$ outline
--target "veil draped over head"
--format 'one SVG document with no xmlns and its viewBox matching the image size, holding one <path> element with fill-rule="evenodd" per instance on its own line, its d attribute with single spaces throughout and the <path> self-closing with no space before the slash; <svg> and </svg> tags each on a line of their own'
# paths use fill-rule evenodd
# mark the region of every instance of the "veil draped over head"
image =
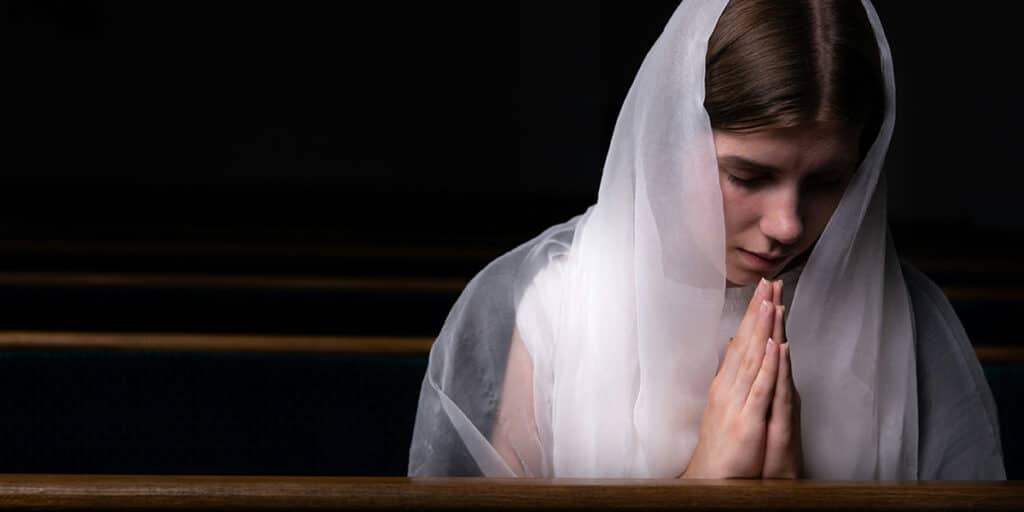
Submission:
<svg viewBox="0 0 1024 512">
<path fill-rule="evenodd" d="M 706 44 L 728 0 L 683 0 L 646 57 L 628 93 L 614 129 L 596 204 L 582 215 L 549 230 L 491 263 L 471 281 L 451 312 L 434 345 L 422 389 L 410 458 L 411 475 L 564 476 L 589 477 L 676 477 L 684 471 L 697 443 L 701 416 L 726 339 L 718 339 L 725 292 L 725 223 L 712 130 L 704 104 Z M 885 94 L 885 114 L 880 130 L 802 270 L 787 316 L 794 380 L 802 400 L 802 437 L 806 477 L 831 479 L 917 479 L 918 419 L 913 315 L 903 274 L 887 229 L 883 163 L 893 130 L 895 85 L 889 46 L 872 4 L 862 0 L 878 44 Z"/>
</svg>

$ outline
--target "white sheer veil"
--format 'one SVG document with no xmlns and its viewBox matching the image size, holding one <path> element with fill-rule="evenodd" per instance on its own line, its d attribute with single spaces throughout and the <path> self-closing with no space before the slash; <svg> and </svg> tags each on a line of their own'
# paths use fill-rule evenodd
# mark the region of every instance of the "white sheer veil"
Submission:
<svg viewBox="0 0 1024 512">
<path fill-rule="evenodd" d="M 472 280 L 450 313 L 433 348 L 423 385 L 410 456 L 410 475 L 484 474 L 488 476 L 675 477 L 685 469 L 698 438 L 698 426 L 724 340 L 717 339 L 725 292 L 724 220 L 712 132 L 703 103 L 707 42 L 728 0 L 683 0 L 643 62 L 618 117 L 604 168 L 598 200 L 585 214 L 551 229 L 493 262 Z M 900 265 L 887 230 L 883 165 L 893 131 L 895 86 L 889 46 L 871 2 L 862 0 L 879 48 L 887 104 L 881 129 L 804 266 L 789 309 L 787 322 L 796 385 L 802 396 L 802 431 L 807 477 L 829 479 L 917 479 L 918 419 L 913 315 Z M 503 401 L 513 402 L 505 377 L 514 338 L 520 339 L 530 358 L 531 382 L 518 384 L 529 405 L 499 410 Z M 515 461 L 499 454 L 499 445 L 512 447 Z"/>
</svg>

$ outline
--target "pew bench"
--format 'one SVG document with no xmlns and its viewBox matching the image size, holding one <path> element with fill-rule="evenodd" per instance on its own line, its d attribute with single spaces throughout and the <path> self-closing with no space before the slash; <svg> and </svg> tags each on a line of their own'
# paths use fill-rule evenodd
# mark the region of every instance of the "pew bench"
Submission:
<svg viewBox="0 0 1024 512">
<path fill-rule="evenodd" d="M 425 479 L 348 477 L 84 475 L 36 475 L 0 474 L 0 506 L 10 509 L 110 510 L 114 509 L 169 510 L 466 510 L 737 510 L 766 511 L 783 510 L 918 511 L 922 510 L 971 511 L 1007 511 L 1024 509 L 1024 482 L 843 482 L 768 480 L 551 480 L 452 478 Z"/>
<path fill-rule="evenodd" d="M 287 475 L 325 476 L 338 475 L 396 476 L 405 474 L 414 416 L 430 338 L 375 338 L 308 336 L 175 335 L 165 334 L 0 332 L 0 416 L 0 473 Z M 999 408 L 1006 467 L 1009 478 L 1024 478 L 1024 439 L 1019 432 L 1024 422 L 1015 400 L 1024 392 L 1024 351 L 1001 347 L 977 348 Z"/>
</svg>

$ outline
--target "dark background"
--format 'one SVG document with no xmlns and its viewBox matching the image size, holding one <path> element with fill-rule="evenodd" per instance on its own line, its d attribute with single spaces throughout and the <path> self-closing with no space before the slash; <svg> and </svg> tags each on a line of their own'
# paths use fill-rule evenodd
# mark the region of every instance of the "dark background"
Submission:
<svg viewBox="0 0 1024 512">
<path fill-rule="evenodd" d="M 19 1 L 0 5 L 3 86 L 0 101 L 0 334 L 11 331 L 220 333 L 357 336 L 435 336 L 459 288 L 429 291 L 336 287 L 292 288 L 260 280 L 268 276 L 468 279 L 490 260 L 548 227 L 583 212 L 596 198 L 604 156 L 621 103 L 642 59 L 676 7 L 676 1 L 536 1 L 515 3 Z M 259 354 L 17 350 L 0 349 L 0 472 L 284 474 L 402 474 L 424 358 Z M 989 2 L 965 9 L 939 2 L 875 1 L 891 42 L 898 90 L 896 130 L 888 161 L 890 219 L 899 252 L 947 290 L 973 342 L 989 346 L 1019 346 L 1016 323 L 1024 303 L 1019 198 L 1023 183 L 1016 154 L 1020 105 L 1018 22 L 1007 3 Z M 985 365 L 998 404 L 1009 475 L 1024 475 L 1024 440 L 1014 435 L 1022 420 L 1013 402 L 1024 387 L 1020 359 Z M 252 276 L 245 286 L 225 286 L 193 277 Z M 136 274 L 189 279 L 130 284 Z M 68 275 L 106 278 L 84 285 Z"/>
<path fill-rule="evenodd" d="M 3 19 L 5 90 L 2 107 L 3 229 L 15 237 L 277 239 L 303 229 L 305 241 L 349 241 L 353 239 L 487 239 L 526 236 L 583 211 L 595 198 L 607 145 L 618 110 L 640 62 L 674 9 L 676 1 L 441 4 L 386 2 L 287 2 L 251 4 L 219 2 L 50 2 L 7 2 Z M 1022 110 L 1012 69 L 1017 49 L 1013 17 L 998 14 L 1004 3 L 964 10 L 938 3 L 879 1 L 877 6 L 891 40 L 897 75 L 899 111 L 889 165 L 892 221 L 955 226 L 947 240 L 970 228 L 1022 228 L 1024 217 L 1013 207 L 1022 183 L 1013 144 Z"/>
</svg>

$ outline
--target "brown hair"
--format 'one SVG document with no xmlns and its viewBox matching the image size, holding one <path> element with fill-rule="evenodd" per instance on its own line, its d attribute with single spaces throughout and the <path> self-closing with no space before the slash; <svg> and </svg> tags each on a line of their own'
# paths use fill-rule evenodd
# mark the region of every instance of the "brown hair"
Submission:
<svg viewBox="0 0 1024 512">
<path fill-rule="evenodd" d="M 861 150 L 865 153 L 877 134 L 884 109 L 884 91 L 875 36 L 860 0 L 730 0 L 709 40 L 706 64 L 706 94 L 704 104 L 714 129 L 745 131 L 774 127 L 787 127 L 815 121 L 844 121 L 862 125 Z"/>
</svg>

